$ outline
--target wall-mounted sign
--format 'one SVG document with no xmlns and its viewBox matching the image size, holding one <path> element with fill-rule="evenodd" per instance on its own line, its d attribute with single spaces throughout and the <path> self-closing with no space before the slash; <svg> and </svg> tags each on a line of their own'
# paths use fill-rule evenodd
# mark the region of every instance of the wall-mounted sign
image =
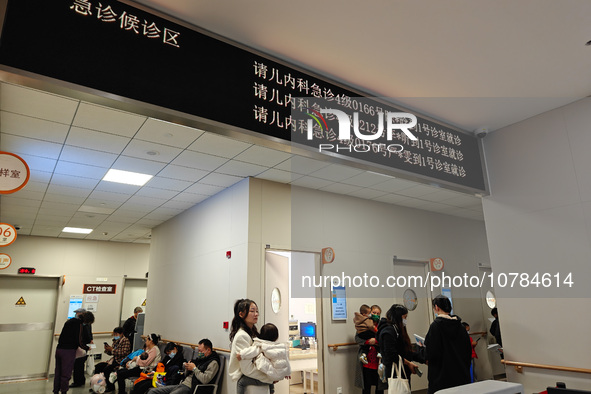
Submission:
<svg viewBox="0 0 591 394">
<path fill-rule="evenodd" d="M 12 153 L 0 151 L 0 194 L 8 194 L 13 193 L 23 188 L 28 182 L 30 175 L 30 171 L 26 162 L 20 157 Z"/>
<path fill-rule="evenodd" d="M 320 110 L 317 99 L 330 101 L 330 107 L 344 112 L 352 118 L 358 113 L 358 130 L 365 135 L 375 134 L 386 113 L 401 113 L 405 112 L 384 100 L 363 95 L 347 88 L 233 45 L 116 0 L 8 0 L 0 45 L 0 64 L 196 116 L 210 122 L 217 122 L 318 150 L 320 143 L 338 144 L 331 121 L 315 130 L 315 140 L 297 138 L 306 134 L 308 109 Z M 471 190 L 486 191 L 479 143 L 475 136 L 434 121 L 416 113 L 416 124 L 411 131 L 419 139 L 410 141 L 397 131 L 390 142 L 401 145 L 405 148 L 401 153 L 371 148 L 366 152 L 342 149 L 325 153 L 350 161 L 363 161 L 397 170 L 400 174 L 453 184 Z M 129 48 L 134 48 L 135 56 L 129 56 Z M 64 67 L 63 64 L 76 64 L 76 67 Z M 158 78 L 154 78 L 154 70 L 159 70 Z M 108 53 L 102 50 L 108 42 Z M 299 111 L 304 119 L 296 116 Z M 71 48 L 87 48 L 75 51 Z"/>
<path fill-rule="evenodd" d="M 76 316 L 75 310 L 82 308 L 83 298 L 83 296 L 79 295 L 71 295 L 70 297 L 68 309 L 68 319 Z"/>
<path fill-rule="evenodd" d="M 26 306 L 26 303 L 23 297 L 20 297 L 18 301 L 14 304 L 17 306 Z"/>
<path fill-rule="evenodd" d="M 333 285 L 331 289 L 332 320 L 347 320 L 347 309 L 346 290 L 344 286 L 335 286 Z"/>
<path fill-rule="evenodd" d="M 22 267 L 18 269 L 17 273 L 20 274 L 34 275 L 36 273 L 36 269 L 32 267 Z"/>
<path fill-rule="evenodd" d="M 83 294 L 115 294 L 116 292 L 116 285 L 114 284 L 84 284 L 83 287 Z"/>
<path fill-rule="evenodd" d="M 2 270 L 8 268 L 11 264 L 11 258 L 8 254 L 0 253 L 0 270 Z"/>
<path fill-rule="evenodd" d="M 431 271 L 441 271 L 444 267 L 444 263 L 443 259 L 439 258 L 431 258 L 430 261 Z"/>
<path fill-rule="evenodd" d="M 98 303 L 99 301 L 99 294 L 87 294 L 85 297 L 85 303 Z"/>
<path fill-rule="evenodd" d="M 11 225 L 6 223 L 0 223 L 0 247 L 2 247 L 7 246 L 11 244 L 16 240 L 17 236 L 17 232 L 15 228 Z"/>
<path fill-rule="evenodd" d="M 322 249 L 322 263 L 325 264 L 331 263 L 334 261 L 335 255 L 333 248 L 329 247 Z"/>
</svg>

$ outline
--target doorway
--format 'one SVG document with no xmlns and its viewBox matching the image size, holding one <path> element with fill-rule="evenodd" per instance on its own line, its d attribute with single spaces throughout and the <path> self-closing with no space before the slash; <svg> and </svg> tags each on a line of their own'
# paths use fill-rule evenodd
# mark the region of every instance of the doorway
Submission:
<svg viewBox="0 0 591 394">
<path fill-rule="evenodd" d="M 320 253 L 273 250 L 267 249 L 265 253 L 265 304 L 264 312 L 265 323 L 273 323 L 279 328 L 279 341 L 289 343 L 289 352 L 292 371 L 291 379 L 278 382 L 275 386 L 276 394 L 322 393 L 322 372 L 320 367 L 322 358 L 321 345 L 321 307 L 319 289 L 304 289 L 292 280 L 306 276 L 320 275 Z"/>
<path fill-rule="evenodd" d="M 0 279 L 0 315 L 2 319 L 0 326 L 0 342 L 3 348 L 2 355 L 16 355 L 12 362 L 4 363 L 0 373 L 0 381 L 18 379 L 47 377 L 53 342 L 59 283 L 59 277 L 25 277 L 9 275 L 2 275 Z"/>
<path fill-rule="evenodd" d="M 147 290 L 147 279 L 136 279 L 124 278 L 122 303 L 120 319 L 121 321 L 121 326 L 133 313 L 135 307 L 141 306 L 144 312 L 146 312 L 147 306 L 146 300 Z"/>
<path fill-rule="evenodd" d="M 428 331 L 433 318 L 431 304 L 431 290 L 427 287 L 422 287 L 420 281 L 416 281 L 407 280 L 402 287 L 394 287 L 394 296 L 395 302 L 404 305 L 409 311 L 407 321 L 407 331 L 412 344 L 416 343 L 414 334 L 424 338 Z M 408 279 L 414 277 L 426 278 L 429 268 L 429 261 L 402 260 L 394 259 L 393 274 L 396 277 L 403 277 Z M 427 365 L 420 364 L 419 367 L 423 375 L 420 377 L 413 375 L 412 380 L 412 391 L 426 390 L 428 386 L 428 369 Z M 384 315 L 387 310 L 382 312 Z"/>
</svg>

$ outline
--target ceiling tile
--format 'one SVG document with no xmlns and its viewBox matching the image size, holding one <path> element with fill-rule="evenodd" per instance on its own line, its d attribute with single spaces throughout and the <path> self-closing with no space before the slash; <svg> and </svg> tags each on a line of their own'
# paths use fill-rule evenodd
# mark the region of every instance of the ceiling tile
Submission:
<svg viewBox="0 0 591 394">
<path fill-rule="evenodd" d="M 341 165 L 332 164 L 312 173 L 311 176 L 328 180 L 335 182 L 339 182 L 343 180 L 360 174 L 365 171 L 354 168 Z"/>
<path fill-rule="evenodd" d="M 64 161 L 69 162 L 100 167 L 106 168 L 110 168 L 118 156 L 117 154 L 104 152 L 90 149 L 86 149 L 67 145 L 65 145 L 60 156 L 60 161 Z"/>
<path fill-rule="evenodd" d="M 182 191 L 189 187 L 194 183 L 185 181 L 157 176 L 151 179 L 145 186 L 149 186 L 150 188 L 163 189 L 177 192 Z"/>
<path fill-rule="evenodd" d="M 46 193 L 54 195 L 72 196 L 78 198 L 87 198 L 90 193 L 91 193 L 92 189 L 86 189 L 73 187 L 69 187 L 58 185 L 50 185 Z M 59 200 L 55 202 L 60 202 Z"/>
<path fill-rule="evenodd" d="M 286 171 L 293 172 L 299 174 L 307 175 L 319 170 L 330 165 L 330 162 L 325 162 L 312 159 L 301 156 L 294 155 L 289 159 L 276 165 L 275 168 Z"/>
<path fill-rule="evenodd" d="M 434 193 L 439 190 L 433 187 L 424 185 L 418 185 L 408 188 L 406 188 L 396 192 L 398 194 L 410 197 L 419 197 Z"/>
<path fill-rule="evenodd" d="M 201 170 L 193 168 L 181 166 L 173 165 L 168 165 L 158 173 L 158 176 L 168 178 L 192 182 L 196 182 L 208 174 L 209 174 L 209 171 Z"/>
<path fill-rule="evenodd" d="M 122 111 L 83 102 L 80 105 L 73 121 L 72 125 L 79 127 L 127 137 L 133 137 L 147 119 L 146 117 Z"/>
<path fill-rule="evenodd" d="M 121 194 L 126 195 L 128 199 L 130 194 L 131 196 L 140 189 L 140 186 L 137 186 L 112 182 L 108 181 L 101 181 L 94 190 L 98 191 L 102 191 Z"/>
<path fill-rule="evenodd" d="M 88 196 L 87 204 L 98 205 L 104 202 L 108 207 L 112 207 L 112 202 L 119 203 L 123 203 L 129 199 L 131 193 L 127 193 L 115 192 L 103 190 L 95 190 Z M 98 204 L 94 202 L 96 200 Z"/>
<path fill-rule="evenodd" d="M 183 211 L 190 208 L 195 205 L 191 202 L 170 200 L 162 205 L 162 207 L 167 208 L 178 209 Z M 205 198 L 207 197 L 203 196 L 205 200 Z"/>
<path fill-rule="evenodd" d="M 160 144 L 134 139 L 127 145 L 127 146 L 122 153 L 122 155 L 148 160 L 160 162 L 168 163 L 178 156 L 182 151 L 181 149 Z"/>
<path fill-rule="evenodd" d="M 386 194 L 385 192 L 372 189 L 368 188 L 362 188 L 360 189 L 347 194 L 352 196 L 364 199 L 374 199 L 378 197 L 382 196 Z"/>
<path fill-rule="evenodd" d="M 274 168 L 272 168 L 256 176 L 256 178 L 261 179 L 282 183 L 290 183 L 302 177 L 302 175 L 298 174 L 292 173 Z"/>
<path fill-rule="evenodd" d="M 64 143 L 69 129 L 69 125 L 59 123 L 2 111 L 0 114 L 0 123 L 2 126 L 2 133 L 3 133 L 58 143 Z"/>
<path fill-rule="evenodd" d="M 211 133 L 206 132 L 197 139 L 188 149 L 194 151 L 205 153 L 226 158 L 232 158 L 244 151 L 253 145 Z"/>
<path fill-rule="evenodd" d="M 373 200 L 387 203 L 392 204 L 397 204 L 402 201 L 404 201 L 410 199 L 407 197 L 394 194 L 388 194 L 374 198 L 373 199 Z"/>
<path fill-rule="evenodd" d="M 22 159 L 26 161 L 31 171 L 30 177 L 30 181 L 34 180 L 39 181 L 47 181 L 51 178 L 52 172 L 58 160 L 46 158 L 25 154 L 18 154 Z"/>
<path fill-rule="evenodd" d="M 121 170 L 134 172 L 151 175 L 155 175 L 164 168 L 166 164 L 160 162 L 136 158 L 124 156 L 120 156 L 113 164 L 111 168 Z"/>
<path fill-rule="evenodd" d="M 43 200 L 44 194 L 45 196 L 45 191 L 38 191 L 21 189 L 17 194 L 18 198 L 22 198 L 23 199 L 40 201 Z"/>
<path fill-rule="evenodd" d="M 199 183 L 209 185 L 220 186 L 226 188 L 239 182 L 245 178 L 241 177 L 216 173 L 211 173 L 199 181 Z"/>
<path fill-rule="evenodd" d="M 318 189 L 329 185 L 335 182 L 333 182 L 323 179 L 313 177 L 309 176 L 304 176 L 290 183 L 293 185 L 313 189 Z"/>
<path fill-rule="evenodd" d="M 203 131 L 189 127 L 175 124 L 168 122 L 152 118 L 149 118 L 142 126 L 135 136 L 136 139 L 138 139 L 155 143 L 184 149 L 191 145 L 197 138 L 204 133 Z"/>
<path fill-rule="evenodd" d="M 102 179 L 107 172 L 108 168 L 67 162 L 63 161 L 59 161 L 55 169 L 56 174 L 70 175 L 82 178 L 88 178 L 96 180 Z"/>
<path fill-rule="evenodd" d="M 150 211 L 160 206 L 168 200 L 164 199 L 160 199 L 151 197 L 134 195 L 130 197 L 130 199 L 121 207 L 124 208 L 127 206 L 142 206 L 143 211 L 150 209 Z"/>
<path fill-rule="evenodd" d="M 259 146 L 252 146 L 246 150 L 238 155 L 234 159 L 236 160 L 268 167 L 272 167 L 277 165 L 282 162 L 290 158 L 292 155 L 288 153 Z"/>
<path fill-rule="evenodd" d="M 189 151 L 183 151 L 171 164 L 188 167 L 210 171 L 212 171 L 216 169 L 228 161 L 228 159 L 220 157 L 197 152 Z"/>
<path fill-rule="evenodd" d="M 2 146 L 2 150 L 14 153 L 20 156 L 25 155 L 30 155 L 53 159 L 57 159 L 62 148 L 61 144 L 23 137 L 2 133 L 0 137 L 0 145 Z"/>
<path fill-rule="evenodd" d="M 360 187 L 356 186 L 339 183 L 333 183 L 333 184 L 320 188 L 319 190 L 325 191 L 333 193 L 343 194 L 347 194 L 355 191 L 360 190 Z"/>
<path fill-rule="evenodd" d="M 66 141 L 67 145 L 107 152 L 109 153 L 120 154 L 125 148 L 129 142 L 130 138 L 110 134 L 77 127 L 72 127 Z"/>
<path fill-rule="evenodd" d="M 43 192 L 47 190 L 48 184 L 47 182 L 39 182 L 33 181 L 32 182 L 31 177 L 25 186 L 21 191 L 32 191 Z"/>
<path fill-rule="evenodd" d="M 155 198 L 159 199 L 168 200 L 174 198 L 180 192 L 173 190 L 165 190 L 163 189 L 144 186 L 134 196 L 143 196 Z"/>
<path fill-rule="evenodd" d="M 150 213 L 151 214 L 146 215 L 146 218 L 156 220 L 160 220 L 164 221 L 169 219 L 183 212 L 183 210 L 171 208 L 167 208 L 161 207 Z"/>
<path fill-rule="evenodd" d="M 0 84 L 0 109 L 7 111 L 66 124 L 70 124 L 76 111 L 78 105 L 78 101 L 33 89 L 6 83 Z"/>
<path fill-rule="evenodd" d="M 440 201 L 441 203 L 458 207 L 473 208 L 480 207 L 482 206 L 482 202 L 481 198 L 473 196 L 465 195 L 459 195 L 452 198 L 445 199 Z"/>
<path fill-rule="evenodd" d="M 379 190 L 387 192 L 397 192 L 401 190 L 418 185 L 414 182 L 396 178 L 397 179 L 391 179 L 384 182 L 372 186 L 373 189 Z"/>
<path fill-rule="evenodd" d="M 68 186 L 72 188 L 86 189 L 87 195 L 91 192 L 94 187 L 99 183 L 98 179 L 87 178 L 76 176 L 55 173 L 51 180 L 50 189 L 56 185 L 63 186 Z"/>
<path fill-rule="evenodd" d="M 370 187 L 377 184 L 382 183 L 392 178 L 392 177 L 366 171 L 362 173 L 343 180 L 340 182 L 343 183 L 363 187 Z"/>
<path fill-rule="evenodd" d="M 174 201 L 179 201 L 192 203 L 194 205 L 210 197 L 206 195 L 190 193 L 183 192 L 171 200 Z"/>
<path fill-rule="evenodd" d="M 267 170 L 269 168 L 263 166 L 242 162 L 234 160 L 230 160 L 215 171 L 218 173 L 220 173 L 238 176 L 242 177 L 255 176 Z"/>
<path fill-rule="evenodd" d="M 224 188 L 219 186 L 210 185 L 206 185 L 201 183 L 197 183 L 184 190 L 184 191 L 188 193 L 198 194 L 210 196 L 214 195 L 223 190 L 224 190 Z"/>
</svg>

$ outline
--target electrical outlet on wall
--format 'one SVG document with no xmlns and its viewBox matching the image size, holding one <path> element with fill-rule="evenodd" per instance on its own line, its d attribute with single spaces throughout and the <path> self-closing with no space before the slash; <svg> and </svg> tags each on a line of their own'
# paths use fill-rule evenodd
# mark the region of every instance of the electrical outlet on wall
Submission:
<svg viewBox="0 0 591 394">
<path fill-rule="evenodd" d="M 97 360 L 99 361 L 101 360 L 101 356 L 103 355 L 100 354 L 94 354 L 92 355 L 95 361 Z"/>
<path fill-rule="evenodd" d="M 342 394 L 342 387 L 337 387 L 337 394 Z"/>
</svg>

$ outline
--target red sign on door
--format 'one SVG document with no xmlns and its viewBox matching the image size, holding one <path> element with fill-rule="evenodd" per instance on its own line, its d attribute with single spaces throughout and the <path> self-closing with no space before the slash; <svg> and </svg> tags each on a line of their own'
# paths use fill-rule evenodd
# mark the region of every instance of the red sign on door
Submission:
<svg viewBox="0 0 591 394">
<path fill-rule="evenodd" d="M 116 285 L 114 284 L 84 284 L 83 287 L 83 294 L 115 294 L 116 292 Z"/>
</svg>

